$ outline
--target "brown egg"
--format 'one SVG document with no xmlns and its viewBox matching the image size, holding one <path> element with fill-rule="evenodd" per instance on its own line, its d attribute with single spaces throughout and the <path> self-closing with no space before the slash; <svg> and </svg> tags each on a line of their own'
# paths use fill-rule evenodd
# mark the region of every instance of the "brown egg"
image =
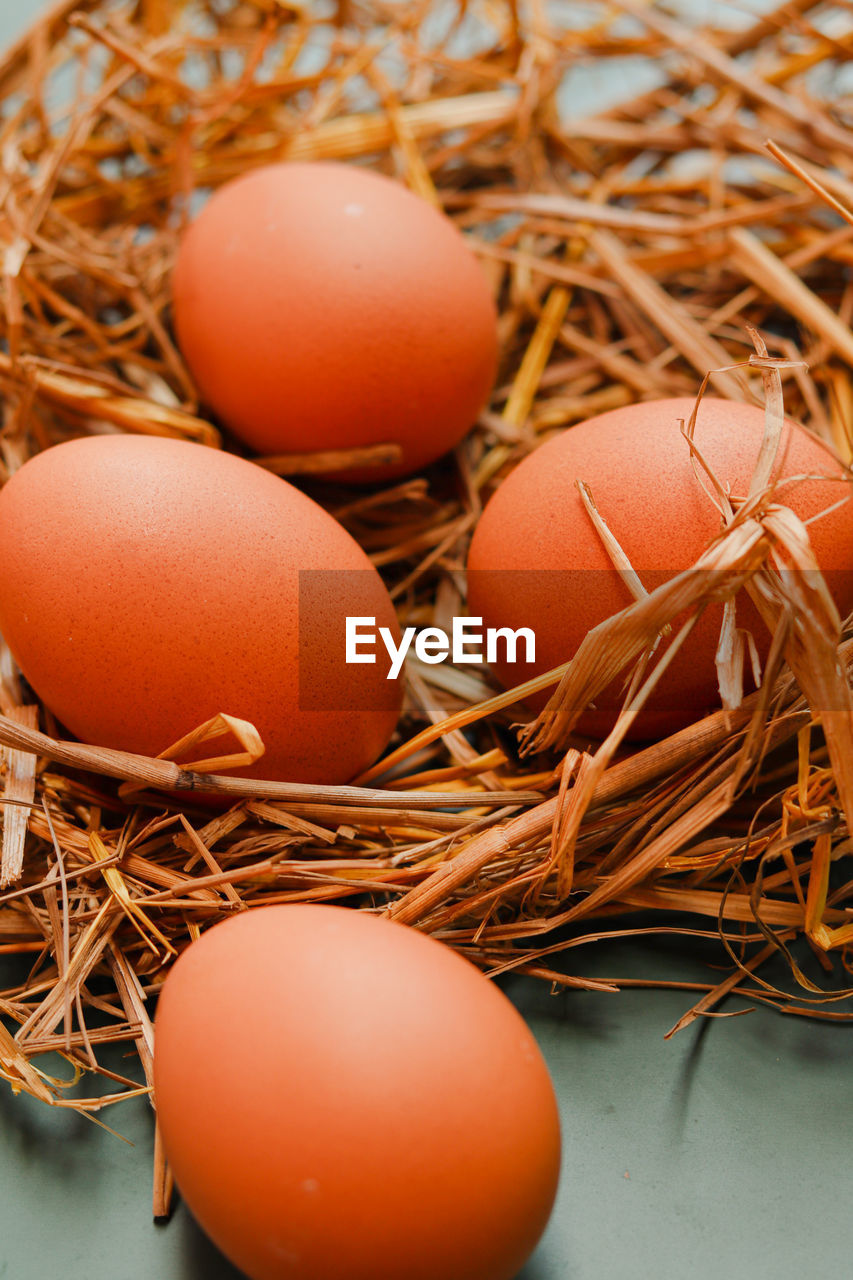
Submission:
<svg viewBox="0 0 853 1280">
<path fill-rule="evenodd" d="M 384 442 L 400 443 L 404 461 L 380 470 L 350 472 L 347 478 L 389 477 L 419 468 L 456 445 L 485 404 L 495 375 L 497 356 L 496 312 L 485 275 L 458 230 L 442 213 L 395 181 L 351 164 L 289 163 L 261 167 L 225 185 L 211 198 L 182 240 L 173 278 L 174 314 L 178 342 L 206 404 L 241 439 L 261 454 L 346 449 Z"/>
<path fill-rule="evenodd" d="M 380 578 L 349 534 L 319 506 L 280 478 L 235 455 L 167 438 L 110 435 L 83 438 L 48 449 L 27 462 L 0 492 L 0 629 L 28 681 L 63 724 L 84 741 L 155 755 L 219 711 L 255 723 L 267 752 L 251 770 L 254 775 L 296 781 L 345 782 L 372 762 L 387 744 L 399 712 L 400 691 L 379 666 L 345 665 L 345 615 L 372 615 L 396 631 L 394 608 Z"/>
<path fill-rule="evenodd" d="M 225 1254 L 254 1280 L 513 1280 L 544 1229 L 554 1199 L 560 1163 L 559 1119 L 548 1071 L 532 1035 L 510 1001 L 469 963 L 430 937 L 397 924 L 343 907 L 292 905 L 254 909 L 213 927 L 179 957 L 160 994 L 155 1033 L 155 1100 L 164 1146 L 180 1191 L 199 1222 Z"/>
<path fill-rule="evenodd" d="M 535 663 L 494 663 L 495 674 L 508 688 L 570 659 L 590 629 L 631 603 L 633 598 L 615 569 L 581 501 L 574 481 L 587 481 L 599 510 L 648 590 L 693 564 L 720 527 L 720 516 L 695 477 L 678 419 L 688 420 L 695 400 L 683 398 L 642 403 L 604 413 L 565 431 L 527 457 L 496 490 L 475 530 L 468 561 L 469 612 L 491 627 L 532 627 L 536 637 Z M 722 605 L 709 607 L 631 730 L 634 738 L 652 738 L 672 732 L 721 706 L 714 660 L 722 619 Z M 747 494 L 763 433 L 764 413 L 760 408 L 713 398 L 702 398 L 694 440 L 714 472 L 735 496 Z M 828 453 L 790 422 L 784 428 L 782 461 L 776 476 L 814 474 L 830 478 L 809 480 L 781 490 L 778 498 L 805 519 L 841 500 L 850 490 Z M 853 608 L 853 522 L 849 503 L 809 526 L 812 544 L 843 614 Z M 613 725 L 625 687 L 621 677 L 584 713 L 577 728 L 593 736 L 604 736 Z M 737 600 L 737 625 L 751 630 L 764 656 L 769 650 L 769 637 L 752 604 L 742 592 Z M 530 703 L 536 710 L 545 704 L 542 697 Z"/>
</svg>

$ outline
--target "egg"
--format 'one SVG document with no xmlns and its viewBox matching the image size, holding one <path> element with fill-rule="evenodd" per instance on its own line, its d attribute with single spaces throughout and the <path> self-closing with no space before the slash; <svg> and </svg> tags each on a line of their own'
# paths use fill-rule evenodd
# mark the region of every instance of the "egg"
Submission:
<svg viewBox="0 0 853 1280">
<path fill-rule="evenodd" d="M 648 590 L 691 566 L 721 528 L 719 515 L 694 473 L 678 419 L 689 420 L 695 401 L 687 397 L 636 404 L 601 414 L 564 431 L 523 460 L 495 491 L 474 531 L 468 559 L 468 602 L 470 614 L 484 617 L 484 626 L 533 629 L 535 636 L 535 662 L 507 663 L 502 649 L 493 670 L 507 688 L 570 660 L 588 631 L 634 601 L 615 569 L 576 490 L 576 480 L 586 481 L 600 513 Z M 648 739 L 671 733 L 721 706 L 714 658 L 722 620 L 722 605 L 709 606 L 630 731 L 633 738 Z M 736 496 L 747 493 L 764 431 L 764 411 L 756 406 L 703 397 L 698 414 L 694 442 L 720 481 Z M 806 519 L 849 496 L 849 486 L 828 453 L 799 427 L 786 422 L 775 476 L 816 476 L 781 490 L 778 499 Z M 853 523 L 849 502 L 808 527 L 814 551 L 829 580 L 842 616 L 853 607 Z M 622 675 L 582 714 L 577 730 L 601 738 L 612 728 L 625 691 Z M 769 652 L 770 638 L 751 602 L 742 591 L 736 601 L 736 624 L 751 631 L 763 656 Z M 544 706 L 545 696 L 530 701 L 534 711 Z"/>
<path fill-rule="evenodd" d="M 475 420 L 488 398 L 497 363 L 496 311 L 485 275 L 459 231 L 442 212 L 394 180 L 347 163 L 293 163 L 262 166 L 224 185 L 209 200 L 182 239 L 173 275 L 174 321 L 178 343 L 206 405 L 236 436 L 260 454 L 349 449 L 388 442 L 400 444 L 403 460 L 390 466 L 351 469 L 344 478 L 391 477 L 417 469 L 455 446 Z"/>
<path fill-rule="evenodd" d="M 24 464 L 0 491 L 0 629 L 27 680 L 60 721 L 83 741 L 154 756 L 220 711 L 255 724 L 266 752 L 249 772 L 272 779 L 333 783 L 347 781 L 372 762 L 387 744 L 399 714 L 400 690 L 378 665 L 346 665 L 346 615 L 371 615 L 398 634 L 394 609 L 382 581 L 352 537 L 316 503 L 269 471 L 231 454 L 175 439 L 105 434 L 78 439 L 47 449 Z"/>
<path fill-rule="evenodd" d="M 182 954 L 164 982 L 155 1023 L 154 1098 L 165 1151 L 183 1198 L 214 1243 L 253 1280 L 513 1280 L 545 1227 L 556 1192 L 560 1160 L 560 1133 L 556 1101 L 547 1068 L 529 1029 L 508 999 L 467 961 L 428 936 L 365 912 L 336 906 L 288 905 L 252 909 L 213 927 Z"/>
</svg>

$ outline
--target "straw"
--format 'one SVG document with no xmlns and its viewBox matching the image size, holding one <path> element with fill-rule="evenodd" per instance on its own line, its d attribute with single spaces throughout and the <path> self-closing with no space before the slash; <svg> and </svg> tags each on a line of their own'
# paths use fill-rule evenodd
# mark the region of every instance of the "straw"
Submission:
<svg viewBox="0 0 853 1280">
<path fill-rule="evenodd" d="M 706 466 L 691 421 L 683 429 L 698 491 L 719 509 L 723 532 L 682 575 L 646 591 L 588 477 L 582 491 L 589 517 L 634 603 L 598 625 L 562 665 L 515 690 L 501 690 L 487 670 L 410 662 L 404 713 L 387 755 L 347 786 L 306 785 L 232 772 L 264 761 L 262 736 L 235 705 L 153 759 L 73 740 L 19 683 L 7 656 L 0 664 L 3 832 L 0 949 L 26 962 L 0 1000 L 0 1070 L 13 1089 L 88 1113 L 151 1087 L 153 1003 L 175 957 L 215 922 L 268 903 L 339 902 L 429 931 L 491 974 L 513 970 L 567 988 L 613 993 L 654 979 L 584 974 L 583 949 L 621 936 L 719 937 L 721 965 L 704 983 L 659 980 L 686 993 L 682 1027 L 737 996 L 793 1014 L 849 1019 L 853 878 L 845 873 L 853 798 L 852 636 L 816 570 L 807 527 L 790 511 L 791 486 L 770 484 L 783 414 L 799 420 L 841 460 L 850 460 L 853 425 L 850 134 L 829 90 L 853 48 L 850 35 L 818 31 L 815 0 L 793 0 L 736 31 L 692 28 L 657 7 L 623 0 L 569 30 L 546 12 L 475 0 L 462 7 L 480 32 L 476 55 L 466 56 L 429 6 L 342 6 L 328 18 L 315 6 L 61 2 L 0 58 L 0 258 L 3 266 L 0 479 L 55 442 L 94 431 L 170 434 L 210 448 L 233 447 L 196 390 L 172 335 L 169 277 L 193 195 L 270 161 L 334 159 L 394 176 L 447 213 L 479 257 L 499 305 L 500 371 L 488 404 L 455 454 L 421 475 L 349 489 L 328 476 L 400 456 L 395 439 L 363 451 L 315 451 L 255 459 L 300 484 L 347 527 L 383 575 L 403 626 L 443 625 L 464 608 L 466 547 L 485 502 L 515 466 L 556 432 L 607 408 L 660 397 L 713 394 L 766 406 L 765 438 L 746 501 L 736 502 Z M 629 744 L 630 725 L 695 619 L 712 599 L 726 606 L 716 666 L 724 708 L 643 749 Z M 654 59 L 662 84 L 591 116 L 573 113 L 572 74 L 581 63 L 603 66 L 628 54 Z M 736 629 L 732 600 L 746 590 L 774 637 L 758 692 L 741 697 L 754 652 Z M 603 744 L 578 734 L 579 711 L 616 676 L 625 681 L 626 705 Z M 105 1045 L 133 1042 L 146 1085 L 115 1075 L 103 1063 Z M 156 1145 L 154 1212 L 168 1213 L 171 1178 Z M 67 1089 L 83 1072 L 100 1073 L 101 1092 L 82 1101 Z M 34 1060 L 49 1048 L 64 1056 L 65 1079 L 45 1076 Z M 788 962 L 788 986 L 767 984 L 761 968 L 774 955 Z M 547 707 L 533 720 L 523 700 L 546 693 Z M 810 976 L 802 954 L 819 957 L 820 981 Z"/>
</svg>

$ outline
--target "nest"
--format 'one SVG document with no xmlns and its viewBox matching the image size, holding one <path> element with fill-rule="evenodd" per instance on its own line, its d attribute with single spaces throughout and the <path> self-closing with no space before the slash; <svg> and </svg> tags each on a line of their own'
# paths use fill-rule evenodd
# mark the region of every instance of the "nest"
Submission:
<svg viewBox="0 0 853 1280">
<path fill-rule="evenodd" d="M 33 452 L 92 429 L 158 433 L 218 445 L 170 332 L 169 274 L 192 195 L 274 159 L 338 158 L 393 175 L 442 207 L 464 231 L 490 274 L 500 306 L 501 372 L 489 406 L 452 458 L 393 486 L 346 490 L 322 476 L 365 457 L 309 454 L 262 461 L 297 480 L 350 530 L 382 572 L 405 626 L 438 623 L 463 610 L 466 542 L 486 498 L 513 466 L 550 435 L 610 407 L 713 387 L 715 394 L 766 403 L 767 432 L 748 501 L 733 512 L 694 573 L 653 592 L 592 633 L 573 662 L 535 683 L 553 693 L 542 715 L 516 738 L 517 698 L 467 670 L 409 664 L 405 712 L 388 757 L 350 787 L 309 787 L 228 777 L 228 767 L 252 749 L 251 731 L 232 719 L 201 726 L 195 741 L 238 735 L 188 773 L 185 741 L 155 761 L 69 741 L 3 658 L 1 738 L 5 763 L 0 951 L 29 956 L 15 985 L 0 994 L 0 1069 L 14 1090 L 89 1112 L 144 1088 L 100 1064 L 102 1045 L 133 1041 L 150 1085 L 153 1001 L 174 956 L 211 924 L 244 907 L 299 901 L 350 903 L 433 933 L 491 974 L 514 970 L 562 987 L 614 991 L 639 979 L 583 977 L 583 948 L 630 931 L 719 937 L 726 975 L 685 987 L 684 1026 L 734 992 L 787 1012 L 845 1019 L 853 888 L 831 865 L 851 850 L 847 816 L 853 811 L 852 646 L 819 574 L 780 575 L 779 565 L 814 569 L 806 531 L 767 484 L 784 406 L 848 462 L 851 456 L 853 333 L 851 135 L 836 88 L 853 46 L 830 5 L 796 0 L 738 30 L 689 29 L 661 10 L 621 0 L 568 25 L 558 5 L 341 3 L 336 7 L 219 0 L 61 1 L 8 52 L 1 65 L 3 215 L 2 467 L 9 475 Z M 737 652 L 720 664 L 724 709 L 663 741 L 631 751 L 624 734 L 664 666 L 642 664 L 662 628 L 746 587 L 776 638 L 760 690 L 743 700 Z M 624 58 L 651 58 L 659 85 L 592 116 L 571 112 L 579 76 Z M 596 744 L 571 736 L 578 712 L 620 670 L 628 677 L 625 708 L 608 740 Z M 49 1050 L 63 1055 L 72 1073 L 101 1072 L 102 1092 L 83 1101 L 37 1064 Z M 760 968 L 780 953 L 790 962 L 790 984 L 772 985 Z M 192 788 L 229 797 L 223 812 L 198 807 Z M 816 983 L 800 963 L 810 947 L 825 972 Z M 166 1202 L 166 1175 L 161 1163 L 156 1203 Z"/>
</svg>

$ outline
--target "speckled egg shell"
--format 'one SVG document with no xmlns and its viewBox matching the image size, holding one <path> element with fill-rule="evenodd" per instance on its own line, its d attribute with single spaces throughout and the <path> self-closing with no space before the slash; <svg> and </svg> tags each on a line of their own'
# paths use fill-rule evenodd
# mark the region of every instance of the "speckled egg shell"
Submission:
<svg viewBox="0 0 853 1280">
<path fill-rule="evenodd" d="M 174 316 L 178 342 L 206 404 L 238 436 L 259 453 L 346 449 L 384 442 L 400 443 L 403 462 L 375 471 L 349 472 L 347 478 L 389 477 L 419 468 L 454 446 L 473 423 L 486 400 L 495 375 L 497 356 L 496 312 L 485 274 L 457 228 L 442 213 L 399 183 L 353 165 L 333 163 L 292 163 L 264 166 L 226 184 L 209 201 L 183 237 L 173 277 Z"/>
<path fill-rule="evenodd" d="M 111 435 L 78 439 L 46 450 L 26 463 L 0 492 L 0 628 L 28 681 L 63 724 L 84 741 L 154 755 L 219 711 L 255 723 L 267 752 L 251 770 L 255 775 L 299 781 L 344 782 L 371 763 L 385 746 L 395 726 L 401 694 L 378 666 L 344 665 L 344 614 L 368 614 L 396 630 L 395 612 L 381 580 L 351 536 L 319 506 L 282 479 L 234 455 L 173 439 Z"/>
<path fill-rule="evenodd" d="M 559 1118 L 548 1071 L 534 1038 L 508 999 L 467 961 L 424 934 L 358 911 L 334 906 L 286 905 L 252 910 L 211 928 L 177 960 L 160 995 L 155 1032 L 155 1101 L 165 1148 L 180 1191 L 204 1230 L 252 1280 L 514 1280 L 545 1226 L 554 1199 L 560 1163 Z"/>
<path fill-rule="evenodd" d="M 508 688 L 570 659 L 591 628 L 632 602 L 628 589 L 615 570 L 576 490 L 576 479 L 587 482 L 600 512 L 648 590 L 692 565 L 721 526 L 719 515 L 696 478 L 678 419 L 688 420 L 694 404 L 693 398 L 674 398 L 617 409 L 571 427 L 526 458 L 496 490 L 475 530 L 468 561 L 469 612 L 484 616 L 485 626 L 533 627 L 537 643 L 535 664 L 495 664 L 495 673 Z M 653 738 L 676 730 L 720 706 L 714 658 L 722 619 L 722 606 L 710 606 L 631 730 L 633 738 Z M 747 494 L 765 424 L 762 408 L 708 397 L 701 401 L 694 441 L 718 478 L 736 495 Z M 775 475 L 833 477 L 810 479 L 780 490 L 779 498 L 805 519 L 841 500 L 850 491 L 833 459 L 801 429 L 788 422 L 784 430 L 782 458 Z M 853 607 L 853 508 L 847 503 L 809 527 L 812 544 L 843 615 Z M 621 678 L 600 696 L 579 721 L 578 731 L 601 737 L 612 727 L 623 691 Z M 762 655 L 769 651 L 768 632 L 743 592 L 737 602 L 737 624 L 752 631 Z M 529 704 L 538 710 L 546 699 L 538 697 Z"/>
</svg>

